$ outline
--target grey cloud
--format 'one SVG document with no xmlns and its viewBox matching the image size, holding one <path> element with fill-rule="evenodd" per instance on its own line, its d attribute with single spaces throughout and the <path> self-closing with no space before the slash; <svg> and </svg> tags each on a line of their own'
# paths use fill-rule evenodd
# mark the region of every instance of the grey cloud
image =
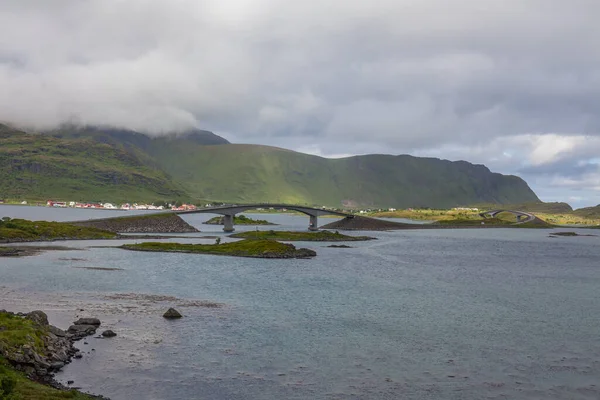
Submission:
<svg viewBox="0 0 600 400">
<path fill-rule="evenodd" d="M 7 34 L 0 35 L 0 120 L 35 127 L 48 127 L 64 122 L 113 125 L 153 133 L 194 127 L 213 130 L 239 142 L 253 142 L 297 148 L 316 148 L 322 155 L 373 152 L 427 154 L 493 164 L 503 172 L 537 173 L 526 165 L 527 156 L 515 141 L 496 142 L 500 138 L 516 138 L 525 134 L 600 135 L 600 26 L 596 21 L 600 6 L 597 0 L 506 0 L 500 1 L 448 0 L 329 0 L 294 2 L 283 0 L 182 0 L 171 2 L 155 0 L 29 0 L 7 0 L 0 2 L 0 25 Z M 508 147 L 500 149 L 520 156 L 499 155 L 499 143 Z"/>
</svg>

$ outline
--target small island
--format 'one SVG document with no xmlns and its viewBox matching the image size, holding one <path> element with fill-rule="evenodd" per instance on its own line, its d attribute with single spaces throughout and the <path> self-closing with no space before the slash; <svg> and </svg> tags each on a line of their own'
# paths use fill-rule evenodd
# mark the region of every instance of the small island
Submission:
<svg viewBox="0 0 600 400">
<path fill-rule="evenodd" d="M 312 250 L 304 248 L 297 249 L 295 246 L 271 240 L 243 240 L 235 242 L 221 243 L 217 240 L 216 244 L 189 244 L 162 242 L 146 242 L 138 244 L 127 244 L 119 247 L 126 250 L 157 252 L 170 252 L 204 254 L 257 258 L 278 258 L 282 259 L 295 258 L 308 258 L 316 256 L 316 252 Z"/>
<path fill-rule="evenodd" d="M 598 235 L 588 234 L 580 234 L 576 232 L 568 231 L 561 232 L 563 231 L 559 232 L 553 232 L 548 235 L 551 237 L 583 237 L 581 236 L 588 237 L 593 237 Z"/>
<path fill-rule="evenodd" d="M 67 223 L 42 221 L 31 221 L 23 219 L 12 219 L 4 216 L 0 222 L 0 243 L 30 242 L 35 241 L 72 240 L 85 240 L 108 239 L 113 239 L 119 236 L 115 233 L 95 228 L 79 226 Z"/>
<path fill-rule="evenodd" d="M 240 215 L 235 215 L 233 220 L 234 225 L 277 225 L 277 224 L 270 222 L 266 220 L 260 220 L 252 219 L 242 214 Z M 216 216 L 202 223 L 204 224 L 213 225 L 224 225 L 224 216 Z"/>
<path fill-rule="evenodd" d="M 252 231 L 242 232 L 230 235 L 230 237 L 235 238 L 258 240 L 272 240 L 295 241 L 312 241 L 329 242 L 352 241 L 358 241 L 375 240 L 375 238 L 366 236 L 350 236 L 342 234 L 336 231 L 334 232 L 324 230 L 315 232 L 278 231 L 270 230 L 268 231 Z"/>
</svg>

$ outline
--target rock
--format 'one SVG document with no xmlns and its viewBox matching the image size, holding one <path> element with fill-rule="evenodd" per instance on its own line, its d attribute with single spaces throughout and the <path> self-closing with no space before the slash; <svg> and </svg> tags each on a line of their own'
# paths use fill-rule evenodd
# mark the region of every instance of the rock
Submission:
<svg viewBox="0 0 600 400">
<path fill-rule="evenodd" d="M 75 359 L 81 359 L 83 356 L 84 355 L 80 352 L 77 352 L 74 356 Z"/>
<path fill-rule="evenodd" d="M 78 340 L 83 338 L 83 337 L 91 335 L 95 333 L 97 328 L 93 325 L 73 325 L 68 328 L 68 333 L 72 334 L 74 340 Z"/>
<path fill-rule="evenodd" d="M 74 322 L 74 325 L 92 325 L 97 327 L 101 325 L 101 321 L 97 318 L 79 318 L 78 320 Z"/>
<path fill-rule="evenodd" d="M 52 370 L 57 371 L 64 367 L 65 363 L 60 361 L 55 361 L 57 362 L 52 362 L 49 369 Z"/>
<path fill-rule="evenodd" d="M 66 332 L 52 325 L 50 325 L 49 328 L 49 332 L 50 332 L 56 336 L 59 337 L 66 337 Z"/>
<path fill-rule="evenodd" d="M 74 381 L 73 380 L 69 380 L 68 379 L 67 384 L 70 385 L 74 384 Z"/>
<path fill-rule="evenodd" d="M 164 318 L 171 319 L 182 318 L 182 316 L 178 311 L 173 308 L 169 308 L 163 315 Z"/>
<path fill-rule="evenodd" d="M 36 310 L 26 314 L 26 318 L 31 320 L 35 323 L 41 326 L 45 326 L 49 325 L 48 318 L 46 314 L 42 311 L 38 310 Z"/>
<path fill-rule="evenodd" d="M 102 334 L 103 337 L 113 337 L 117 336 L 117 334 L 111 330 L 105 330 Z"/>
</svg>

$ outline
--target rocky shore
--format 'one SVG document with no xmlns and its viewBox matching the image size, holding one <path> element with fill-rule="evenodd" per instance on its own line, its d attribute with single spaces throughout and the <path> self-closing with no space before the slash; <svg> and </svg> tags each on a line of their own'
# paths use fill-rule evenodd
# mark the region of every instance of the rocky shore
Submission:
<svg viewBox="0 0 600 400">
<path fill-rule="evenodd" d="M 188 233 L 199 232 L 197 229 L 190 225 L 181 218 L 176 213 L 163 213 L 139 216 L 132 216 L 90 220 L 72 222 L 71 224 L 80 226 L 96 228 L 111 232 L 120 233 Z"/>
<path fill-rule="evenodd" d="M 99 320 L 95 318 L 82 318 L 77 321 L 66 331 L 49 324 L 47 316 L 43 311 L 33 311 L 29 313 L 12 313 L 5 310 L 0 310 L 0 359 L 5 359 L 12 368 L 23 373 L 31 380 L 62 390 L 68 389 L 54 380 L 54 373 L 60 370 L 74 358 L 79 358 L 83 356 L 74 345 L 75 342 L 95 333 L 100 324 Z M 101 396 L 87 396 L 91 399 L 107 399 Z"/>
</svg>

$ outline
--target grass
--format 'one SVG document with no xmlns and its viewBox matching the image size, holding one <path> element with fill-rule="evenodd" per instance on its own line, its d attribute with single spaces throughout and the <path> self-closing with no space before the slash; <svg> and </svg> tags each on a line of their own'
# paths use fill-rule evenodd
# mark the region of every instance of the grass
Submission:
<svg viewBox="0 0 600 400">
<path fill-rule="evenodd" d="M 24 345 L 28 345 L 40 352 L 43 348 L 43 342 L 42 337 L 46 331 L 38 328 L 32 321 L 22 317 L 3 312 L 0 312 L 0 353 L 5 354 L 12 353 L 18 350 L 18 348 Z"/>
<path fill-rule="evenodd" d="M 451 223 L 454 221 L 460 224 L 468 224 L 468 222 L 462 222 L 470 220 L 475 223 L 483 220 L 479 215 L 480 210 L 507 209 L 529 212 L 550 224 L 555 225 L 579 225 L 589 227 L 600 225 L 600 214 L 594 217 L 594 213 L 579 213 L 580 210 L 568 211 L 564 203 L 551 203 L 545 205 L 543 204 L 536 207 L 530 203 L 521 208 L 517 205 L 509 205 L 505 206 L 491 205 L 485 208 L 481 208 L 477 211 L 462 210 L 420 209 L 399 210 L 391 212 L 377 212 L 369 215 L 374 217 L 403 218 L 415 220 L 423 220 L 438 221 L 441 223 Z M 515 221 L 514 216 L 510 213 L 503 217 L 501 213 L 502 219 Z M 549 212 L 553 210 L 562 212 Z M 530 211 L 533 209 L 542 211 Z"/>
<path fill-rule="evenodd" d="M 59 138 L 48 135 L 29 134 L 0 125 L 0 191 L 3 197 L 44 201 L 50 199 L 69 201 L 92 201 L 131 202 L 152 199 L 188 197 L 185 191 L 164 172 L 153 164 L 152 159 L 140 149 L 130 149 L 119 143 L 100 142 L 91 138 Z"/>
<path fill-rule="evenodd" d="M 443 225 L 466 226 L 491 225 L 496 225 L 494 226 L 502 225 L 507 226 L 514 225 L 515 221 L 509 221 L 499 218 L 486 218 L 488 219 L 479 218 L 478 220 L 472 219 L 457 219 L 441 220 L 436 223 Z"/>
<path fill-rule="evenodd" d="M 304 249 L 296 249 L 295 246 L 270 240 L 242 240 L 236 242 L 208 244 L 186 244 L 176 243 L 146 242 L 138 244 L 130 244 L 122 245 L 121 248 L 129 250 L 157 252 L 169 252 L 192 253 L 218 255 L 224 255 L 242 257 L 265 258 L 299 258 L 315 256 L 316 254 L 312 250 Z"/>
<path fill-rule="evenodd" d="M 325 230 L 314 232 L 278 231 L 270 230 L 268 231 L 252 231 L 242 232 L 230 235 L 230 237 L 255 240 L 272 240 L 295 241 L 321 241 L 325 242 L 350 241 L 358 241 L 371 240 L 375 238 L 364 236 L 351 236 Z"/>
<path fill-rule="evenodd" d="M 0 222 L 0 242 L 39 241 L 69 239 L 106 239 L 115 238 L 116 234 L 98 229 L 94 228 L 82 227 L 60 222 L 36 221 L 32 221 L 21 219 L 12 219 L 5 217 Z"/>
<path fill-rule="evenodd" d="M 59 390 L 33 381 L 29 379 L 22 373 L 11 368 L 9 364 L 0 356 L 0 389 L 0 399 L 13 400 L 60 400 L 64 399 L 83 400 L 91 400 L 97 398 L 82 393 L 75 390 Z"/>
<path fill-rule="evenodd" d="M 253 219 L 242 214 L 240 215 L 234 215 L 234 225 L 276 225 L 266 220 L 261 220 Z M 209 224 L 222 225 L 224 217 L 220 216 L 216 216 L 203 223 L 205 224 Z"/>
<path fill-rule="evenodd" d="M 22 347 L 26 345 L 39 353 L 44 351 L 43 337 L 47 332 L 43 329 L 39 328 L 33 321 L 10 313 L 0 312 L 0 399 L 13 400 L 26 400 L 93 399 L 94 397 L 83 394 L 74 390 L 66 391 L 60 390 L 37 383 L 29 379 L 22 373 L 12 368 L 5 357 L 19 352 Z"/>
</svg>

